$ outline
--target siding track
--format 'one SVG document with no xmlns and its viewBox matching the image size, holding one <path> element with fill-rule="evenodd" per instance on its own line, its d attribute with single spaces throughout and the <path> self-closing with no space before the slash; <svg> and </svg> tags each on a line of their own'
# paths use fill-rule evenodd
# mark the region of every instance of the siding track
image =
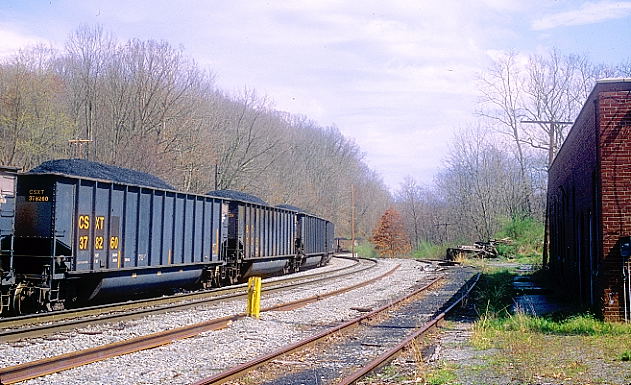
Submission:
<svg viewBox="0 0 631 385">
<path fill-rule="evenodd" d="M 224 328 L 234 321 L 245 318 L 245 313 L 209 320 L 204 322 L 168 330 L 114 343 L 48 358 L 0 369 L 0 383 L 5 384 L 10 384 L 73 368 L 94 362 L 171 343 L 176 340 L 191 337 L 204 332 Z M 350 291 L 370 284 L 388 276 L 397 270 L 398 266 L 396 266 L 384 274 L 341 289 L 287 303 L 280 304 L 262 309 L 261 312 L 274 311 L 283 311 L 289 309 L 293 309 Z M 327 279 L 339 278 L 351 274 L 356 274 L 357 270 L 349 273 L 338 274 Z M 301 284 L 312 283 L 326 278 L 305 281 Z M 374 261 L 369 260 L 364 265 L 375 265 Z M 291 284 L 282 288 L 294 287 L 300 284 Z M 362 271 L 370 267 L 363 266 Z"/>
</svg>

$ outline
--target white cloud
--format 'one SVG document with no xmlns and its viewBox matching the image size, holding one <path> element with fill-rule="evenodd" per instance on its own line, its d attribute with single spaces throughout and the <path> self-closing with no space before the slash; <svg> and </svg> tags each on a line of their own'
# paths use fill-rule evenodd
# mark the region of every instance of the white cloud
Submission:
<svg viewBox="0 0 631 385">
<path fill-rule="evenodd" d="M 40 43 L 45 41 L 43 39 L 20 32 L 11 26 L 0 24 L 0 58 L 4 58 L 16 54 L 21 49 Z"/>
<path fill-rule="evenodd" d="M 262 1 L 239 0 L 211 2 L 204 0 L 188 0 L 184 5 L 170 0 L 130 1 L 62 0 L 50 4 L 39 18 L 29 9 L 20 17 L 6 18 L 30 24 L 28 31 L 56 38 L 63 45 L 63 36 L 81 24 L 99 24 L 122 40 L 130 38 L 166 40 L 175 46 L 181 45 L 201 66 L 214 72 L 219 87 L 229 92 L 247 87 L 256 89 L 257 93 L 267 95 L 278 109 L 307 116 L 323 125 L 336 124 L 344 135 L 354 138 L 364 151 L 369 165 L 381 173 L 390 187 L 396 186 L 406 174 L 427 182 L 440 166 L 453 130 L 467 121 L 475 108 L 476 76 L 501 49 L 520 48 L 528 34 L 530 19 L 560 8 L 559 3 L 542 0 L 476 0 L 469 2 L 446 0 L 436 2 L 412 0 L 367 0 L 360 3 L 336 0 Z M 38 40 L 19 33 L 14 36 L 3 35 L 3 30 L 17 31 L 0 25 L 0 55 L 5 48 L 10 51 Z"/>
<path fill-rule="evenodd" d="M 452 136 L 451 129 L 467 118 L 473 108 L 475 88 L 475 74 L 487 57 L 482 49 L 479 24 L 489 13 L 487 8 L 478 4 L 462 4 L 453 0 L 437 3 L 412 1 L 364 2 L 360 8 L 343 2 L 300 2 L 299 8 L 294 1 L 268 4 L 246 1 L 225 12 L 230 14 L 239 8 L 239 20 L 232 20 L 219 13 L 208 13 L 198 9 L 198 15 L 211 18 L 204 22 L 213 28 L 195 30 L 202 40 L 222 45 L 228 43 L 227 51 L 213 44 L 206 46 L 207 57 L 213 60 L 221 85 L 247 84 L 270 96 L 281 110 L 307 115 L 325 125 L 335 123 L 344 134 L 355 139 L 365 153 L 367 163 L 381 174 L 388 185 L 393 189 L 407 174 L 429 183 L 435 170 L 439 167 L 448 142 Z M 495 1 L 505 9 L 503 1 Z"/>
<path fill-rule="evenodd" d="M 603 21 L 628 17 L 631 13 L 631 2 L 621 1 L 616 2 L 606 1 L 590 2 L 582 4 L 579 9 L 556 13 L 544 16 L 536 20 L 532 24 L 532 29 L 537 30 L 543 30 L 566 26 L 572 26 L 598 23 Z"/>
</svg>

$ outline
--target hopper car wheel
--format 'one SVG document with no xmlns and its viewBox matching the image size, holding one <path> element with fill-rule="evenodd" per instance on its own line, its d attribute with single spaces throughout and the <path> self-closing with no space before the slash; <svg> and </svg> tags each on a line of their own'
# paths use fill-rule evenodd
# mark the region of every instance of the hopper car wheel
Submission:
<svg viewBox="0 0 631 385">
<path fill-rule="evenodd" d="M 212 288 L 213 287 L 218 288 L 222 287 L 224 282 L 223 278 L 222 278 L 224 274 L 222 270 L 224 268 L 220 267 L 216 267 L 214 271 L 211 276 L 212 276 L 210 283 Z"/>
<path fill-rule="evenodd" d="M 37 291 L 35 288 L 24 283 L 20 283 L 16 288 L 13 297 L 13 302 L 12 306 L 15 312 L 19 315 L 33 313 L 37 311 L 41 307 L 36 298 Z"/>
<path fill-rule="evenodd" d="M 238 277 L 235 271 L 235 274 L 231 274 L 229 275 L 229 279 L 230 285 L 234 285 L 238 283 L 239 281 Z"/>
<path fill-rule="evenodd" d="M 296 273 L 300 272 L 300 270 L 303 260 L 303 258 L 297 258 L 294 262 L 292 268 L 292 273 Z"/>
<path fill-rule="evenodd" d="M 229 286 L 237 284 L 239 282 L 238 275 L 239 275 L 237 269 L 232 269 L 234 270 L 230 270 L 226 271 L 226 274 L 224 282 Z"/>
</svg>

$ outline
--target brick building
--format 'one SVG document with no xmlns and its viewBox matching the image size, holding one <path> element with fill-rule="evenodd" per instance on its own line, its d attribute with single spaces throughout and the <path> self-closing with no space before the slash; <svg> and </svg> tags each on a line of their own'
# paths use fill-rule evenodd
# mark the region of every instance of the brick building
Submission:
<svg viewBox="0 0 631 385">
<path fill-rule="evenodd" d="M 589 304 L 607 319 L 631 321 L 629 274 L 630 265 L 628 253 L 621 249 L 631 234 L 631 79 L 605 79 L 597 83 L 587 100 L 549 170 L 548 193 L 548 218 L 550 239 L 548 251 L 550 267 L 571 296 L 580 298 L 583 303 Z"/>
</svg>

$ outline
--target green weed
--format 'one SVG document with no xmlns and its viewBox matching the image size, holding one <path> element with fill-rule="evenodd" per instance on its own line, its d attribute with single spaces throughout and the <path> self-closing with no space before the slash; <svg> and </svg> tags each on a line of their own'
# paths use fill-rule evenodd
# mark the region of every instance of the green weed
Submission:
<svg viewBox="0 0 631 385">
<path fill-rule="evenodd" d="M 540 262 L 542 253 L 544 232 L 544 224 L 540 221 L 530 217 L 514 216 L 516 217 L 507 218 L 501 221 L 502 225 L 501 230 L 494 235 L 498 239 L 510 238 L 510 243 L 506 244 L 501 244 L 497 246 L 498 254 L 503 257 L 514 259 L 515 258 L 526 258 L 527 261 L 534 260 Z"/>
<path fill-rule="evenodd" d="M 441 368 L 431 372 L 427 377 L 425 383 L 429 385 L 437 385 L 454 384 L 457 377 L 453 370 L 446 368 Z"/>
<path fill-rule="evenodd" d="M 494 318 L 509 316 L 509 308 L 512 303 L 512 299 L 515 293 L 512 283 L 513 278 L 515 274 L 505 269 L 485 272 L 480 279 L 475 295 L 475 303 L 481 318 Z"/>
<path fill-rule="evenodd" d="M 631 325 L 606 322 L 597 319 L 591 314 L 574 315 L 564 319 L 558 320 L 551 319 L 550 317 L 540 317 L 521 314 L 517 314 L 508 317 L 489 320 L 486 324 L 489 328 L 505 331 L 517 331 L 546 334 L 563 335 L 604 336 L 609 336 L 631 334 Z"/>
<path fill-rule="evenodd" d="M 417 246 L 412 255 L 413 257 L 423 259 L 444 259 L 447 246 L 442 245 L 438 245 L 425 241 L 421 241 Z"/>
<path fill-rule="evenodd" d="M 379 255 L 374 246 L 372 243 L 368 242 L 361 242 L 355 249 L 356 254 L 361 257 L 368 258 L 377 258 Z"/>
</svg>

